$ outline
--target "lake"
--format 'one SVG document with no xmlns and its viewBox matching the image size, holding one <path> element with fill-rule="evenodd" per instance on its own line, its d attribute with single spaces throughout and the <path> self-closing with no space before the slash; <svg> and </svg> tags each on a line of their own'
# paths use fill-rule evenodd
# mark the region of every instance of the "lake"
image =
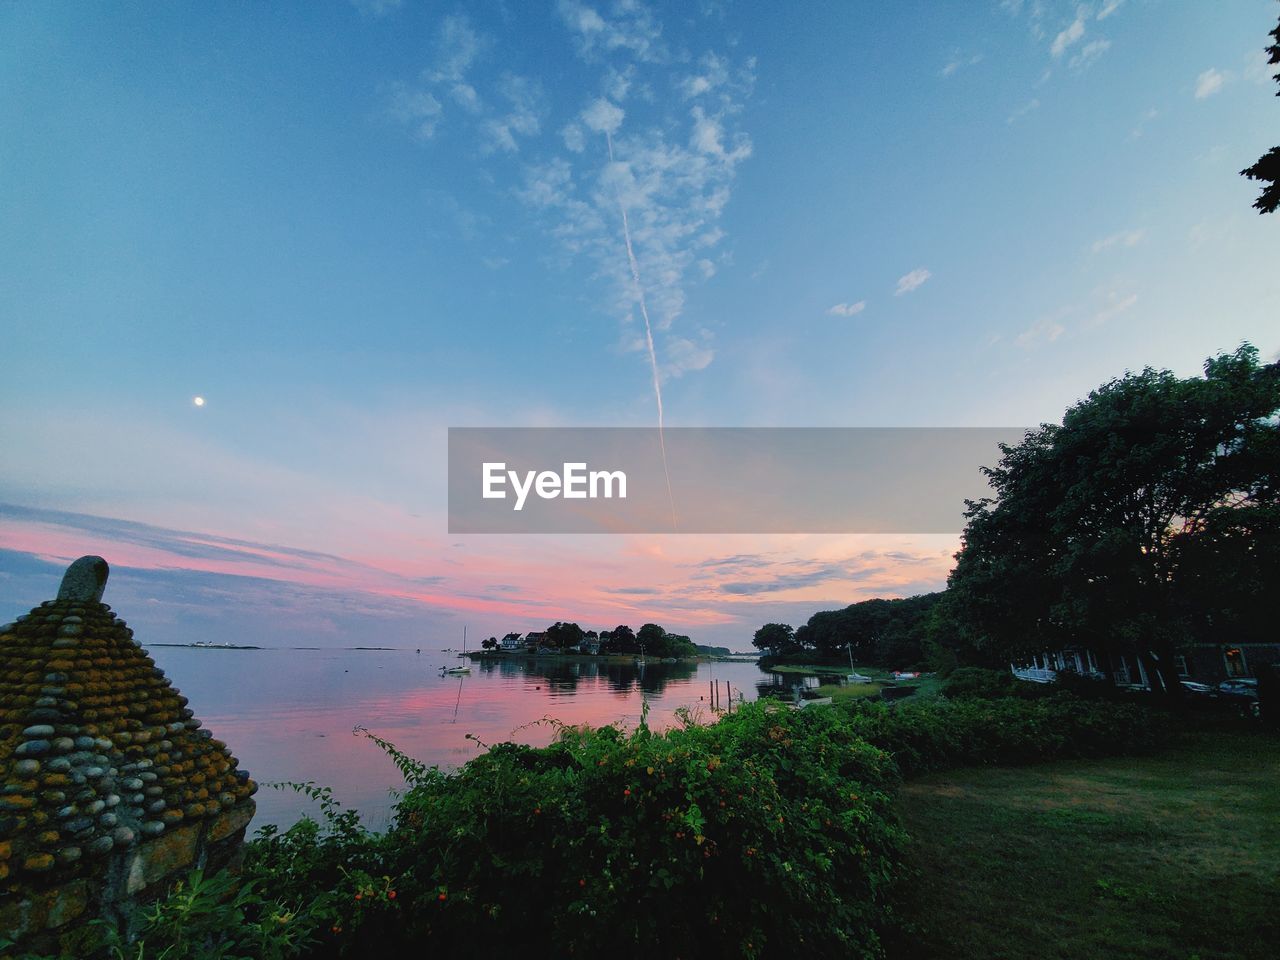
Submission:
<svg viewBox="0 0 1280 960">
<path fill-rule="evenodd" d="M 403 784 L 391 760 L 353 728 L 362 726 L 427 764 L 453 769 L 481 752 L 481 745 L 512 740 L 540 747 L 554 739 L 554 727 L 546 718 L 569 724 L 638 726 L 643 698 L 649 702 L 651 728 L 670 726 L 682 706 L 707 719 L 711 679 L 731 684 L 735 697 L 753 701 L 764 690 L 799 682 L 763 672 L 753 663 L 716 662 L 635 664 L 516 658 L 473 663 L 470 675 L 441 677 L 441 668 L 466 663 L 451 652 L 400 650 L 223 649 L 155 646 L 147 650 L 189 701 L 191 709 L 261 785 L 252 830 L 268 822 L 287 827 L 312 806 L 296 792 L 267 788 L 267 781 L 312 781 L 331 787 L 344 806 L 358 808 L 368 826 L 380 828 L 387 824 L 395 790 Z"/>
</svg>

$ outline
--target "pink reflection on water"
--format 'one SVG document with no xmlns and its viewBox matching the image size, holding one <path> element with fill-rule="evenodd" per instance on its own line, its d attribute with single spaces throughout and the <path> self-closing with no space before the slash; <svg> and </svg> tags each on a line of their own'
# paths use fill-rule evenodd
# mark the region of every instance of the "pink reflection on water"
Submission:
<svg viewBox="0 0 1280 960">
<path fill-rule="evenodd" d="M 479 754 L 484 747 L 507 739 L 541 747 L 553 741 L 558 724 L 620 725 L 633 728 L 640 722 L 643 683 L 654 729 L 675 723 L 677 708 L 686 707 L 697 717 L 710 718 L 709 683 L 713 676 L 751 701 L 765 676 L 751 663 L 649 664 L 641 670 L 632 664 L 560 663 L 512 660 L 490 670 L 475 664 L 467 677 L 440 677 L 440 668 L 460 663 L 453 655 L 439 652 L 383 651 L 218 650 L 156 647 L 151 654 L 190 701 L 194 711 L 258 781 L 311 781 L 331 786 L 342 803 L 358 808 L 373 826 L 384 826 L 392 804 L 391 791 L 403 784 L 392 762 L 371 742 L 351 731 L 361 725 L 422 762 L 452 769 Z M 287 826 L 309 807 L 306 801 L 294 792 L 262 788 L 256 825 L 271 822 Z"/>
</svg>

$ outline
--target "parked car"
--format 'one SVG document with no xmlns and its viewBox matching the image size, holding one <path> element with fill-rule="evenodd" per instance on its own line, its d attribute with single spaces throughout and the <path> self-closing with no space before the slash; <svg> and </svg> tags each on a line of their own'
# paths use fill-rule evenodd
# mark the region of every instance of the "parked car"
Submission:
<svg viewBox="0 0 1280 960">
<path fill-rule="evenodd" d="M 1211 697 L 1216 696 L 1216 689 L 1210 685 L 1188 680 L 1182 680 L 1181 685 L 1188 694 L 1195 696 Z"/>
<path fill-rule="evenodd" d="M 1236 678 L 1223 681 L 1218 684 L 1217 691 L 1220 696 L 1241 699 L 1258 700 L 1258 686 L 1256 678 Z"/>
</svg>

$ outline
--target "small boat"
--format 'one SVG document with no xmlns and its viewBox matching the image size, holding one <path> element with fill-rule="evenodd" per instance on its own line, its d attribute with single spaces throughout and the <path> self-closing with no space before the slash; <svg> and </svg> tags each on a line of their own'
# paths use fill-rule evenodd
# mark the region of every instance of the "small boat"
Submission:
<svg viewBox="0 0 1280 960">
<path fill-rule="evenodd" d="M 469 665 L 459 665 L 442 669 L 442 675 L 465 675 L 471 672 Z M 458 656 L 463 658 L 466 654 L 466 634 L 467 628 L 464 624 L 463 645 L 463 650 Z"/>
</svg>

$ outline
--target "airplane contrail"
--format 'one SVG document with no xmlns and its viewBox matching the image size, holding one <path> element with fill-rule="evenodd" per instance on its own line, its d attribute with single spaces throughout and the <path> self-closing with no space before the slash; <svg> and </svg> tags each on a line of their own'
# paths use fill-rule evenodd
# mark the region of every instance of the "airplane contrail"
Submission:
<svg viewBox="0 0 1280 960">
<path fill-rule="evenodd" d="M 634 252 L 626 207 L 619 191 L 615 188 L 621 215 L 625 245 L 632 277 L 641 314 L 643 319 L 657 409 L 659 438 L 664 472 L 674 528 L 678 525 L 665 447 L 664 426 L 664 415 L 659 370 L 649 317 L 637 259 Z M 610 163 L 614 162 L 611 134 L 606 128 L 605 133 Z"/>
</svg>

